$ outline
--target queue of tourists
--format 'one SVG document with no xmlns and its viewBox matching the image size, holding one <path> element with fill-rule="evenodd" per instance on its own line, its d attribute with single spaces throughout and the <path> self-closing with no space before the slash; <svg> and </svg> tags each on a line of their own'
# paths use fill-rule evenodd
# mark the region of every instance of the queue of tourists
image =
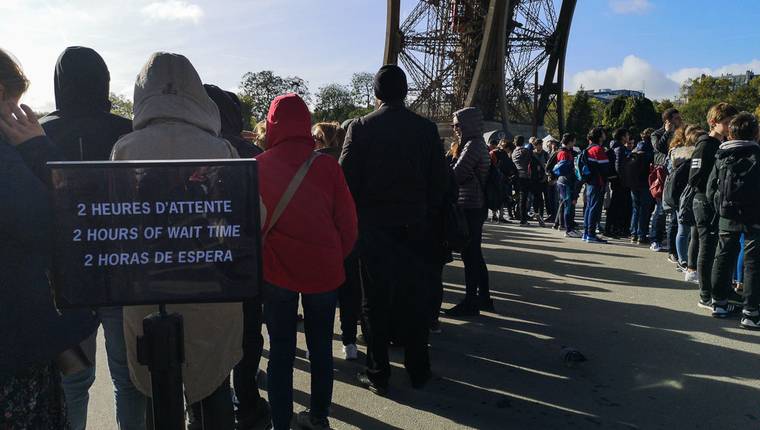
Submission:
<svg viewBox="0 0 760 430">
<path fill-rule="evenodd" d="M 150 372 L 138 359 L 136 340 L 143 333 L 142 320 L 158 308 L 150 305 L 59 311 L 48 285 L 53 217 L 49 199 L 52 184 L 46 161 L 92 161 L 256 158 L 259 172 L 264 283 L 260 299 L 238 303 L 170 305 L 169 309 L 183 316 L 185 361 L 182 370 L 189 429 L 328 429 L 333 390 L 333 323 L 338 308 L 344 360 L 358 359 L 358 342 L 366 343 L 366 368 L 356 375 L 356 384 L 380 396 L 392 395 L 389 344 L 403 347 L 409 384 L 419 391 L 431 378 L 430 335 L 441 332 L 440 314 L 464 319 L 495 310 L 481 244 L 483 229 L 491 208 L 494 222 L 550 223 L 570 237 L 601 245 L 601 234 L 670 251 L 670 259 L 702 288 L 699 304 L 720 318 L 742 311 L 741 326 L 759 328 L 758 289 L 754 284 L 755 245 L 760 225 L 760 209 L 751 191 L 760 180 L 757 118 L 720 103 L 708 114 L 709 131 L 682 124 L 676 110 L 665 111 L 663 129 L 644 131 L 637 145 L 627 130 L 615 130 L 611 143 L 604 128 L 593 128 L 588 135 L 485 141 L 481 109 L 470 106 L 453 113 L 453 142 L 447 149 L 436 124 L 406 109 L 407 79 L 400 67 L 386 64 L 374 76 L 374 90 L 379 107 L 370 114 L 341 123 L 312 123 L 308 105 L 294 93 L 274 98 L 266 118 L 250 131 L 244 130 L 240 103 L 235 94 L 203 81 L 189 60 L 180 54 L 153 53 L 139 72 L 134 89 L 134 119 L 111 114 L 108 67 L 98 53 L 87 47 L 70 47 L 59 56 L 54 75 L 56 110 L 40 119 L 20 99 L 30 83 L 12 55 L 0 49 L 0 199 L 4 202 L 0 217 L 0 306 L 0 429 L 85 429 L 96 364 L 76 371 L 64 371 L 60 359 L 73 349 L 94 351 L 96 330 L 102 325 L 119 429 L 132 430 L 154 429 Z M 311 378 L 310 408 L 293 415 L 293 380 L 297 333 L 303 320 Z M 443 311 L 443 269 L 459 253 L 465 269 L 465 296 L 456 306 Z M 263 323 L 269 337 L 266 401 L 259 393 L 258 376 L 264 346 Z M 582 192 L 585 210 L 582 225 L 576 222 L 575 211 Z M 608 208 L 604 227 L 600 227 L 604 206 Z"/>
</svg>

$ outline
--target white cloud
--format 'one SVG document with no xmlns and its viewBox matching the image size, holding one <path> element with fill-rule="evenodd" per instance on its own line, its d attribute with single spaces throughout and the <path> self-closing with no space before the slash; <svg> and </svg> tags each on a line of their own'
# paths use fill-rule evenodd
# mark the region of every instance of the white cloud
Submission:
<svg viewBox="0 0 760 430">
<path fill-rule="evenodd" d="M 747 63 L 737 63 L 726 65 L 716 68 L 702 68 L 698 67 L 684 68 L 668 74 L 669 78 L 677 82 L 683 82 L 689 79 L 697 78 L 703 74 L 714 76 L 718 76 L 728 74 L 742 74 L 749 70 L 757 74 L 760 74 L 760 60 L 755 59 Z"/>
<path fill-rule="evenodd" d="M 653 5 L 651 4 L 649 0 L 610 0 L 610 6 L 615 13 L 622 14 L 642 14 L 647 12 L 652 9 Z"/>
<path fill-rule="evenodd" d="M 191 21 L 194 23 L 198 23 L 205 13 L 200 6 L 181 0 L 167 0 L 165 1 L 154 2 L 144 6 L 141 10 L 142 14 L 150 19 L 170 21 Z"/>
<path fill-rule="evenodd" d="M 634 55 L 629 55 L 624 58 L 622 65 L 600 70 L 588 70 L 577 73 L 571 77 L 571 89 L 576 90 L 582 86 L 586 89 L 603 89 L 607 88 L 614 89 L 644 90 L 649 98 L 658 99 L 668 97 L 672 98 L 678 94 L 679 84 L 654 67 L 646 61 Z"/>
</svg>

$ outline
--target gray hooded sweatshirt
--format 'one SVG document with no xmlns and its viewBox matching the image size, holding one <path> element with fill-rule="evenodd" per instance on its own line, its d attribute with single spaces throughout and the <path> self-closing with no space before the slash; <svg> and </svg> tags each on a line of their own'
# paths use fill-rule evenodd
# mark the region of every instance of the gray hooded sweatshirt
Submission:
<svg viewBox="0 0 760 430">
<path fill-rule="evenodd" d="M 465 209 L 478 209 L 484 207 L 484 186 L 490 164 L 490 159 L 488 149 L 482 135 L 483 117 L 479 108 L 471 107 L 454 112 L 454 119 L 460 124 L 461 138 L 463 149 L 454 167 L 455 178 L 459 188 L 458 205 Z"/>
<path fill-rule="evenodd" d="M 221 125 L 218 107 L 208 96 L 196 71 L 187 58 L 178 54 L 154 53 L 137 76 L 134 94 L 134 131 L 117 140 L 111 156 L 111 160 L 152 160 L 237 158 L 237 154 L 229 142 L 219 137 Z M 184 318 L 185 363 L 182 370 L 187 402 L 194 403 L 212 394 L 225 380 L 242 357 L 242 335 L 243 329 L 242 306 L 239 302 L 226 304 L 191 304 L 167 306 L 168 312 L 179 312 Z M 124 328 L 130 377 L 140 391 L 151 396 L 151 382 L 148 368 L 137 363 L 136 338 L 143 334 L 142 319 L 157 310 L 157 306 L 124 306 Z"/>
</svg>

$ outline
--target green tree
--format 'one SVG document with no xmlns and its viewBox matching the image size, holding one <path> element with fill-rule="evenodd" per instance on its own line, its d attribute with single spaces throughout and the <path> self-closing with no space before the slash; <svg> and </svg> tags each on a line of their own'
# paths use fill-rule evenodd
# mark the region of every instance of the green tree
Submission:
<svg viewBox="0 0 760 430">
<path fill-rule="evenodd" d="M 262 120 L 265 118 L 272 100 L 277 96 L 288 93 L 295 93 L 302 97 L 307 104 L 311 102 L 311 97 L 308 87 L 307 82 L 301 78 L 296 76 L 290 77 L 281 77 L 268 70 L 264 70 L 256 73 L 249 72 L 242 76 L 239 95 L 241 100 L 241 104 L 245 105 L 250 111 L 251 118 L 250 122 Z"/>
<path fill-rule="evenodd" d="M 356 106 L 366 107 L 368 108 L 373 106 L 375 97 L 374 94 L 374 78 L 373 74 L 366 72 L 362 72 L 360 73 L 354 73 L 351 80 L 351 95 Z"/>
<path fill-rule="evenodd" d="M 583 138 L 594 125 L 594 113 L 587 93 L 583 92 L 583 88 L 574 95 L 567 117 L 566 126 L 567 131 L 576 134 L 581 141 Z"/>
<path fill-rule="evenodd" d="M 316 105 L 314 111 L 314 120 L 318 122 L 325 121 L 336 121 L 341 122 L 348 118 L 350 113 L 357 109 L 355 105 L 351 92 L 346 86 L 336 83 L 332 83 L 320 88 L 316 95 Z"/>
<path fill-rule="evenodd" d="M 112 105 L 111 109 L 111 113 L 127 118 L 132 119 L 134 115 L 133 110 L 133 102 L 129 99 L 123 96 L 111 92 L 109 96 Z"/>
<path fill-rule="evenodd" d="M 652 101 L 644 97 L 631 97 L 626 100 L 626 104 L 623 111 L 620 116 L 618 127 L 622 127 L 639 131 L 643 130 L 649 127 L 656 127 L 658 124 L 658 115 Z"/>
<path fill-rule="evenodd" d="M 610 129 L 616 129 L 622 126 L 621 118 L 630 98 L 626 96 L 616 96 L 605 108 L 602 123 L 604 126 Z"/>
</svg>

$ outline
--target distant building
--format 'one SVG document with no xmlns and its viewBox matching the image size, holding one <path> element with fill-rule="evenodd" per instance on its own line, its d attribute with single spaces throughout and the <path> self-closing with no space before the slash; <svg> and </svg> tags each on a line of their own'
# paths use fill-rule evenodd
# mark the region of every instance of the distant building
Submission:
<svg viewBox="0 0 760 430">
<path fill-rule="evenodd" d="M 692 86 L 694 82 L 697 82 L 709 76 L 716 79 L 724 79 L 731 82 L 731 89 L 734 90 L 747 85 L 756 77 L 759 76 L 752 71 L 748 70 L 742 74 L 723 74 L 719 76 L 712 76 L 703 74 L 698 78 L 691 80 L 687 80 L 685 84 L 682 87 L 679 101 L 684 102 L 688 102 L 692 94 Z"/>
<path fill-rule="evenodd" d="M 745 73 L 741 74 L 725 74 L 720 76 L 720 78 L 727 79 L 732 82 L 733 89 L 736 89 L 740 87 L 748 85 L 757 75 L 748 69 Z"/>
<path fill-rule="evenodd" d="M 600 89 L 598 90 L 583 90 L 583 92 L 587 94 L 591 97 L 601 101 L 606 104 L 611 102 L 617 97 L 621 96 L 641 98 L 645 97 L 645 93 L 640 91 L 624 89 Z"/>
</svg>

